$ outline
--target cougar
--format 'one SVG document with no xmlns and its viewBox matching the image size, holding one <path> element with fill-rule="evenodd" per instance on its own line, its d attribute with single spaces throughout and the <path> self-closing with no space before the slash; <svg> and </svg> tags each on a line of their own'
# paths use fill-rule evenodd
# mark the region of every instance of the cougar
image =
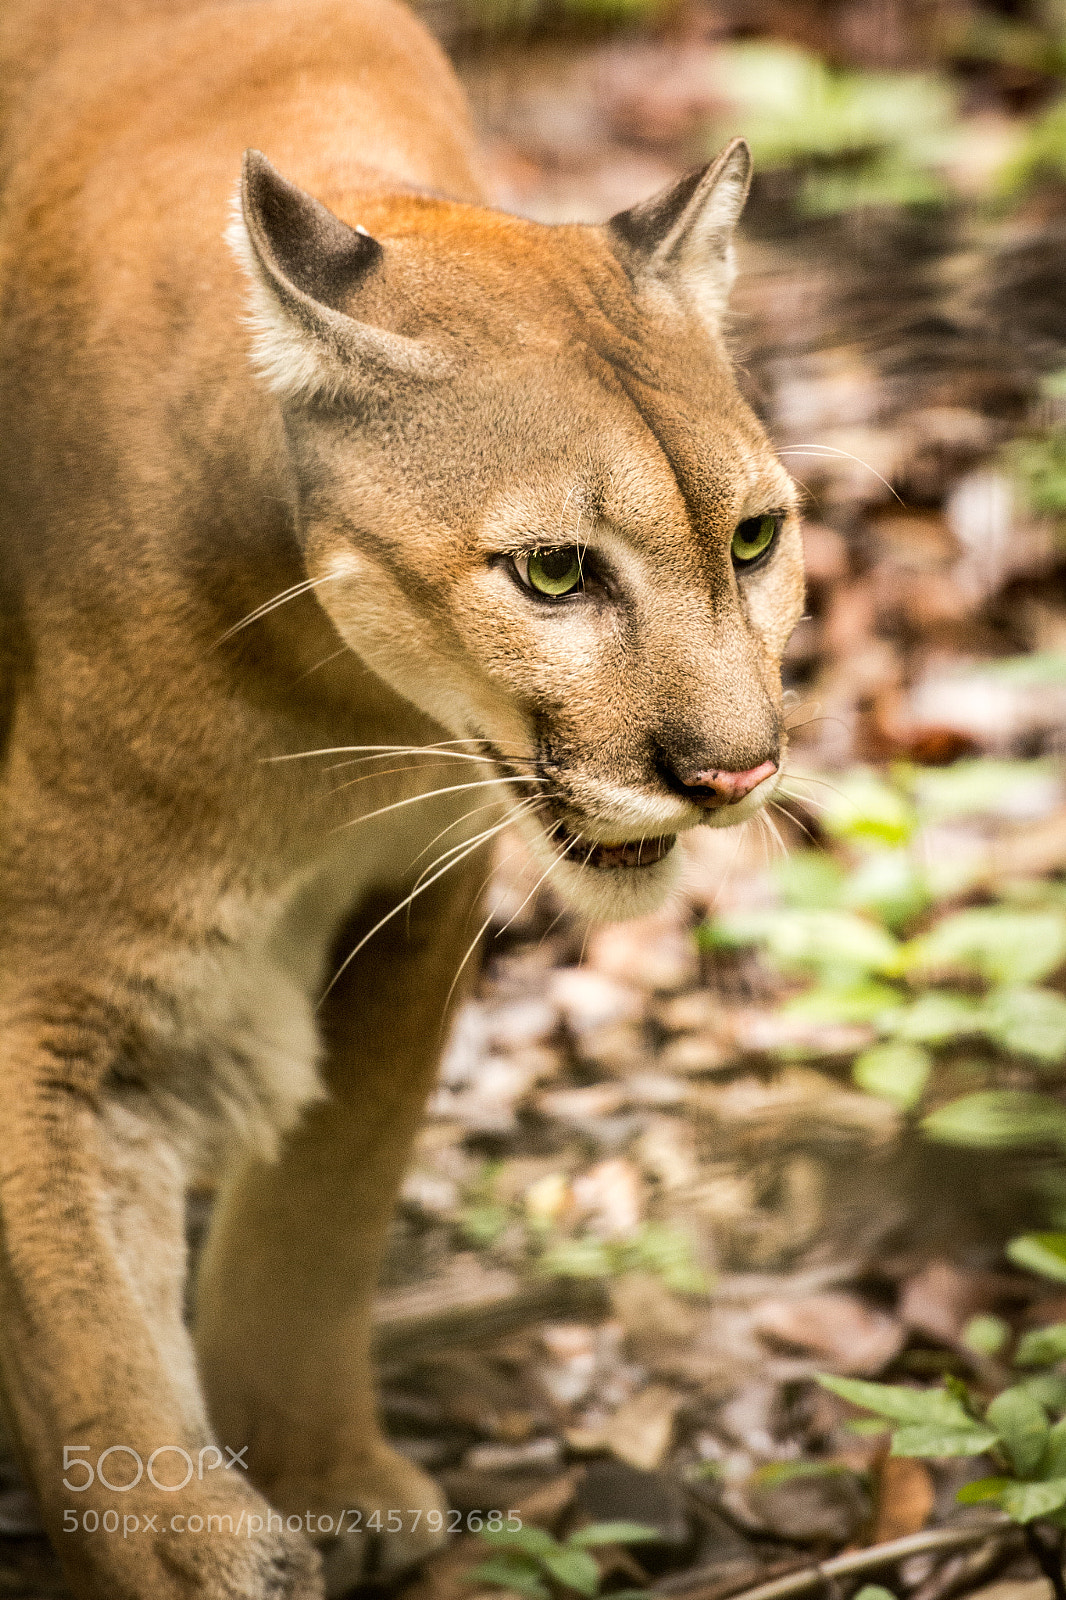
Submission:
<svg viewBox="0 0 1066 1600">
<path fill-rule="evenodd" d="M 492 840 L 516 826 L 553 887 L 579 915 L 606 920 L 648 913 L 672 890 L 684 831 L 744 821 L 774 792 L 783 752 L 779 658 L 802 605 L 796 491 L 732 378 L 723 324 L 750 155 L 738 139 L 711 165 L 602 225 L 536 225 L 485 206 L 462 91 L 422 24 L 391 0 L 8 0 L 3 21 L 0 453 L 4 705 L 0 813 L 0 1368 L 6 1416 L 73 1592 L 106 1600 L 310 1599 L 414 1560 L 441 1536 L 440 1490 L 383 1439 L 374 1411 L 369 1306 L 392 1204 L 451 1011 L 463 993 Z M 219 1190 L 189 1322 L 184 1315 L 186 1194 L 208 1174 Z"/>
</svg>

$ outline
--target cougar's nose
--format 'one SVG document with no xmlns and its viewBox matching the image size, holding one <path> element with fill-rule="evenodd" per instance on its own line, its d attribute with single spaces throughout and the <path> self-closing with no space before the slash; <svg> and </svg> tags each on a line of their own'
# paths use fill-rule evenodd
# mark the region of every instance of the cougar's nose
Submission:
<svg viewBox="0 0 1066 1600">
<path fill-rule="evenodd" d="M 740 801 L 765 780 L 777 772 L 777 762 L 768 758 L 757 766 L 745 771 L 728 771 L 712 769 L 693 772 L 678 772 L 674 775 L 687 796 L 695 804 L 707 810 L 718 809 Z"/>
</svg>

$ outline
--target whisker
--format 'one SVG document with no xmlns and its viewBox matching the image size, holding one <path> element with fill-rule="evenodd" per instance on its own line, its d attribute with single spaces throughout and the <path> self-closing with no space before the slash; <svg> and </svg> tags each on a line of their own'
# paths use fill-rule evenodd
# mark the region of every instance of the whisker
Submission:
<svg viewBox="0 0 1066 1600">
<path fill-rule="evenodd" d="M 736 868 L 752 819 L 748 818 L 737 830 L 737 841 L 728 865 L 721 879 L 714 897 L 708 908 L 709 915 L 713 916 L 716 912 L 722 897 Z"/>
<path fill-rule="evenodd" d="M 478 849 L 484 841 L 478 836 L 466 849 L 437 871 L 420 887 L 415 889 L 380 919 L 368 933 L 363 936 L 345 958 L 323 992 L 318 1003 L 320 1008 L 349 965 L 372 938 L 389 922 L 403 911 L 417 897 L 428 890 L 436 881 Z"/>
<path fill-rule="evenodd" d="M 482 739 L 461 739 L 420 746 L 376 745 L 358 745 L 335 747 L 324 747 L 312 750 L 277 755 L 263 758 L 264 763 L 278 763 L 353 752 L 374 752 L 374 754 L 361 756 L 360 760 L 384 759 L 391 755 L 433 753 L 446 754 L 456 759 L 474 760 L 491 763 L 493 757 L 472 755 L 468 752 L 450 751 L 447 746 L 457 744 L 484 744 Z M 349 763 L 338 763 L 337 766 L 358 764 L 355 760 Z M 519 755 L 511 759 L 526 759 Z"/>
<path fill-rule="evenodd" d="M 262 604 L 228 629 L 216 642 L 216 648 L 236 634 L 295 598 L 325 583 L 336 580 L 347 574 L 341 572 L 334 572 L 312 579 L 307 579 L 281 592 Z"/>
<path fill-rule="evenodd" d="M 826 802 L 815 797 L 798 793 L 786 788 L 782 782 L 778 787 L 774 794 L 780 794 L 800 805 L 809 806 L 816 811 L 827 812 L 831 809 Z"/>
<path fill-rule="evenodd" d="M 808 774 L 793 770 L 788 773 L 789 780 L 802 783 L 815 784 L 826 788 L 850 805 L 854 806 L 854 802 L 841 790 L 826 780 Z"/>
<path fill-rule="evenodd" d="M 501 863 L 493 862 L 489 870 L 482 879 L 479 885 L 463 923 L 464 932 L 469 925 L 476 910 L 480 905 L 481 897 L 495 874 L 499 865 L 504 865 L 512 859 L 520 846 L 516 845 L 503 859 Z M 522 807 L 520 805 L 507 819 L 508 824 L 521 813 Z"/>
<path fill-rule="evenodd" d="M 294 681 L 298 683 L 303 681 L 314 673 L 340 657 L 349 653 L 348 645 L 342 645 L 341 648 L 331 653 L 317 662 L 303 673 Z"/>
<path fill-rule="evenodd" d="M 537 778 L 517 777 L 511 778 L 499 777 L 466 784 L 446 786 L 441 788 L 401 799 L 341 825 L 337 830 L 354 826 L 418 802 L 449 794 L 509 783 L 541 783 L 547 780 Z"/>
<path fill-rule="evenodd" d="M 343 782 L 327 792 L 331 796 L 338 795 L 349 788 L 368 782 L 372 782 L 393 775 L 400 775 L 410 773 L 420 773 L 443 769 L 446 764 L 442 761 L 425 764 L 417 764 L 377 770 Z M 327 768 L 326 771 L 333 771 L 337 768 Z"/>
<path fill-rule="evenodd" d="M 497 932 L 496 938 L 508 930 L 549 876 L 567 855 L 569 845 L 564 845 L 538 880 L 520 905 L 508 920 Z M 597 846 L 593 845 L 586 856 L 586 864 Z"/>
<path fill-rule="evenodd" d="M 436 836 L 414 857 L 410 864 L 411 868 L 441 839 L 449 832 L 460 826 L 471 818 L 504 802 L 497 800 L 491 800 L 485 804 L 472 809 L 440 830 Z M 518 806 L 516 813 L 522 809 Z"/>
<path fill-rule="evenodd" d="M 568 907 L 564 904 L 546 928 L 538 941 L 536 948 L 539 951 L 542 947 L 546 939 L 550 936 L 554 929 L 566 914 Z"/>
<path fill-rule="evenodd" d="M 443 1012 L 446 1018 L 450 1001 L 464 969 L 491 923 L 494 913 L 490 910 L 467 949 L 454 976 L 444 1003 Z M 493 936 L 498 938 L 511 924 L 528 902 L 539 886 L 539 882 L 530 893 L 511 919 Z M 481 888 L 478 892 L 478 898 L 492 875 L 492 871 L 483 881 Z M 554 870 L 555 861 L 547 871 Z M 513 850 L 507 859 L 514 854 Z M 540 882 L 544 881 L 543 877 Z"/>
<path fill-rule="evenodd" d="M 787 857 L 788 853 L 788 848 L 773 818 L 772 819 L 766 811 L 760 812 L 767 829 L 779 846 L 783 857 Z"/>
<path fill-rule="evenodd" d="M 442 1010 L 446 1018 L 449 1005 L 462 973 L 490 924 L 494 913 L 491 910 L 484 920 L 464 954 L 450 986 Z"/>
<path fill-rule="evenodd" d="M 764 820 L 762 811 L 758 811 L 751 819 L 755 825 L 758 838 L 762 846 L 763 861 L 765 869 L 769 871 L 771 864 L 769 845 L 765 829 L 763 825 Z"/>
<path fill-rule="evenodd" d="M 888 480 L 866 461 L 850 452 L 837 447 L 820 444 L 816 445 L 799 445 L 780 449 L 777 453 L 782 456 L 790 454 L 826 455 L 850 459 L 863 466 L 873 474 L 889 491 L 902 507 L 906 509 L 905 502 Z"/>
<path fill-rule="evenodd" d="M 791 719 L 802 712 L 810 710 L 816 714 L 821 710 L 821 701 L 810 699 L 793 704 L 788 704 L 785 709 L 786 713 L 784 723 L 786 730 L 792 726 Z"/>
<path fill-rule="evenodd" d="M 531 808 L 536 802 L 532 799 L 528 799 L 508 811 L 508 815 L 499 823 L 484 831 L 479 837 L 482 842 L 507 828 L 520 816 Z M 413 887 L 418 888 L 427 874 L 448 857 L 463 849 L 468 841 L 463 840 L 449 847 L 424 869 Z M 492 875 L 493 867 L 483 881 L 478 891 L 479 897 Z M 508 802 L 502 798 L 491 804 L 503 804 Z M 474 813 L 467 813 L 460 822 Z"/>
<path fill-rule="evenodd" d="M 777 810 L 795 826 L 799 828 L 811 840 L 812 844 L 817 844 L 815 837 L 809 828 L 792 812 L 787 807 L 777 800 L 771 800 L 767 803 Z"/>
</svg>

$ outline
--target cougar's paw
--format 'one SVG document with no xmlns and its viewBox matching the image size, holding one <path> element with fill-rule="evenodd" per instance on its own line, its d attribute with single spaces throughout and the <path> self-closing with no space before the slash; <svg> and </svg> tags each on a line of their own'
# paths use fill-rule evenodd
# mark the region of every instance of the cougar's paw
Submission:
<svg viewBox="0 0 1066 1600">
<path fill-rule="evenodd" d="M 321 1557 L 305 1533 L 288 1532 L 283 1519 L 249 1488 L 221 1490 L 212 1486 L 189 1495 L 139 1500 L 123 1511 L 128 1536 L 87 1538 L 74 1545 L 65 1538 L 58 1545 L 79 1594 L 147 1600 L 294 1600 L 324 1600 Z"/>
<path fill-rule="evenodd" d="M 448 1505 L 439 1488 L 427 1474 L 384 1442 L 374 1442 L 358 1458 L 332 1473 L 328 1483 L 275 1483 L 269 1490 L 273 1502 L 303 1516 L 312 1537 L 321 1550 L 326 1594 L 332 1600 L 362 1581 L 390 1577 L 416 1564 L 445 1543 Z M 331 1525 L 341 1533 L 324 1531 Z"/>
<path fill-rule="evenodd" d="M 269 1532 L 206 1534 L 191 1538 L 170 1537 L 160 1550 L 161 1561 L 179 1581 L 181 1594 L 195 1600 L 294 1600 L 324 1600 L 321 1556 L 304 1534 Z M 262 1519 L 265 1528 L 269 1511 L 264 1505 Z"/>
</svg>

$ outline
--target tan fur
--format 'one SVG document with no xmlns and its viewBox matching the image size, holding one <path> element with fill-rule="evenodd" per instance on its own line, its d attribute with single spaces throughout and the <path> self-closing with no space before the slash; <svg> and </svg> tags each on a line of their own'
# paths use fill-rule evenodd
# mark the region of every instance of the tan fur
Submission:
<svg viewBox="0 0 1066 1600">
<path fill-rule="evenodd" d="M 650 866 L 585 865 L 601 846 L 744 819 L 774 786 L 708 813 L 688 786 L 708 770 L 744 771 L 781 755 L 779 658 L 802 601 L 792 486 L 732 382 L 718 322 L 731 279 L 731 233 L 748 178 L 744 149 L 603 228 L 545 228 L 481 208 L 462 96 L 436 45 L 393 0 L 63 0 L 9 0 L 0 29 L 5 204 L 0 242 L 0 598 L 4 678 L 0 796 L 0 1369 L 6 1410 L 75 1592 L 108 1600 L 316 1596 L 349 1583 L 361 1560 L 395 1568 L 426 1546 L 409 1513 L 441 1504 L 434 1485 L 384 1444 L 373 1416 L 368 1309 L 389 1211 L 435 1062 L 456 971 L 473 935 L 487 840 L 513 809 L 544 869 L 580 912 L 616 918 L 650 908 L 670 890 L 677 852 Z M 109 1447 L 207 1449 L 247 1446 L 251 1476 L 218 1468 L 179 1492 L 63 1488 L 65 1445 L 94 1462 Z M 523 589 L 510 559 L 549 542 L 578 543 L 603 582 L 573 603 L 546 605 Z M 354 1508 L 403 1511 L 405 1530 L 377 1544 L 325 1541 L 325 1569 L 307 1534 L 267 1529 L 267 1503 L 302 1519 Z M 195 1350 L 182 1325 L 183 1192 L 205 1169 L 223 1183 L 197 1294 Z M 737 521 L 773 510 L 788 514 L 772 558 L 738 576 L 728 554 Z M 81 1531 L 86 1510 L 160 1519 L 137 1538 Z M 173 1514 L 205 1517 L 203 1534 L 171 1527 Z M 407 919 L 390 913 L 429 876 Z M 557 823 L 582 845 L 561 859 Z"/>
</svg>

